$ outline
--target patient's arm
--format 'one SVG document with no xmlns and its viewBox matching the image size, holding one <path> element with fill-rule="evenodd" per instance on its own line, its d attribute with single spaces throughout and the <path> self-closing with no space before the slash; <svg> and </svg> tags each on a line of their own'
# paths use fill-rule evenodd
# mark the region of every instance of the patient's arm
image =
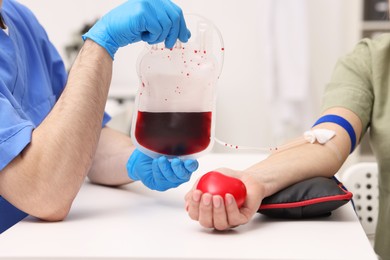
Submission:
<svg viewBox="0 0 390 260">
<path fill-rule="evenodd" d="M 237 171 L 230 169 L 217 169 L 222 173 L 236 177 L 243 181 L 247 189 L 247 198 L 244 206 L 239 209 L 230 195 L 224 198 L 219 196 L 215 196 L 193 189 L 186 195 L 186 203 L 189 216 L 194 220 L 198 221 L 202 226 L 222 230 L 247 223 L 257 211 L 263 198 L 270 196 L 280 190 L 300 181 L 314 177 L 320 176 L 329 177 L 334 175 L 342 165 L 350 153 L 351 142 L 348 134 L 344 128 L 334 123 L 322 123 L 313 129 L 319 129 L 319 128 L 332 130 L 336 133 L 329 143 L 324 144 L 304 142 L 296 145 L 292 145 L 287 149 L 283 149 L 273 153 L 266 159 L 250 167 L 243 171 Z M 359 140 L 362 130 L 361 120 L 352 111 L 342 108 L 333 108 L 326 111 L 324 114 L 335 114 L 340 116 L 347 120 L 353 127 L 356 135 L 356 139 Z"/>
</svg>

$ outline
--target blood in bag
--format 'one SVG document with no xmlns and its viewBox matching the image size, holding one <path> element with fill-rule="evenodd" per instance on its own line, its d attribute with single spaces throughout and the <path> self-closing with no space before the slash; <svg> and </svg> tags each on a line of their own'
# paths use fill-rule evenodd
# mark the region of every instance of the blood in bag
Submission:
<svg viewBox="0 0 390 260">
<path fill-rule="evenodd" d="M 139 111 L 138 113 L 135 134 L 137 140 L 146 148 L 161 154 L 181 156 L 198 153 L 206 149 L 210 145 L 212 115 L 211 111 L 207 112 L 143 112 Z"/>
<path fill-rule="evenodd" d="M 137 70 L 140 82 L 135 102 L 136 109 L 133 118 L 131 134 L 132 141 L 139 150 L 154 158 L 163 155 L 168 157 L 195 158 L 211 150 L 214 142 L 214 135 L 216 92 L 216 86 L 222 68 L 223 60 L 223 43 L 219 31 L 207 20 L 199 16 L 196 30 L 192 30 L 193 35 L 191 40 L 187 43 L 177 42 L 172 49 L 163 48 L 162 44 L 148 45 L 139 57 Z M 218 36 L 221 42 L 217 53 L 212 46 L 214 33 Z"/>
</svg>

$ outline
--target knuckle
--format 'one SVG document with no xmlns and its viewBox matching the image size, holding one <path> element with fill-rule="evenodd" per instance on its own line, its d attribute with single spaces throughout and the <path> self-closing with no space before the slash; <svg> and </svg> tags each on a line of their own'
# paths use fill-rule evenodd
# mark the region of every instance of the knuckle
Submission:
<svg viewBox="0 0 390 260">
<path fill-rule="evenodd" d="M 179 6 L 175 5 L 174 4 L 174 8 L 179 18 L 183 16 L 183 11 Z"/>
<path fill-rule="evenodd" d="M 180 23 L 181 17 L 179 16 L 181 15 L 176 13 L 171 16 L 171 21 L 172 19 L 171 25 L 173 24 L 177 24 Z"/>
<path fill-rule="evenodd" d="M 183 10 L 180 8 L 178 8 L 177 11 L 179 15 L 179 18 L 183 16 Z"/>
<path fill-rule="evenodd" d="M 165 24 L 167 28 L 171 28 L 173 24 L 173 22 L 169 19 L 165 21 Z"/>
</svg>

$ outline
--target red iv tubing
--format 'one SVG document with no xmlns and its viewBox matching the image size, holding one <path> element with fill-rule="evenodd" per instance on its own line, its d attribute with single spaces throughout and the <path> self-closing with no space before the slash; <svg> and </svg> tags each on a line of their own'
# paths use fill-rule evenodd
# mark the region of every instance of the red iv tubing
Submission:
<svg viewBox="0 0 390 260">
<path fill-rule="evenodd" d="M 310 143 L 303 137 L 297 138 L 297 139 L 287 144 L 279 146 L 273 147 L 261 147 L 243 146 L 239 145 L 229 144 L 218 139 L 219 138 L 214 137 L 214 140 L 221 145 L 232 149 L 243 150 L 254 150 L 268 152 L 274 152 L 288 149 L 305 143 Z"/>
<path fill-rule="evenodd" d="M 330 139 L 334 136 L 334 132 L 329 130 L 324 130 L 328 132 L 328 136 L 322 136 L 323 138 L 320 136 L 314 138 L 314 136 L 306 136 L 300 137 L 286 144 L 280 146 L 272 147 L 262 147 L 240 146 L 226 143 L 222 141 L 215 137 L 214 136 L 214 140 L 218 143 L 224 146 L 232 149 L 241 150 L 254 150 L 266 152 L 276 152 L 286 150 L 290 148 L 298 146 L 303 144 L 310 143 L 312 144 L 316 142 L 322 145 L 327 145 L 333 152 L 339 161 L 343 161 L 343 156 L 338 148 Z M 322 129 L 317 129 L 316 131 L 325 131 Z M 311 130 L 307 132 L 313 133 Z"/>
</svg>

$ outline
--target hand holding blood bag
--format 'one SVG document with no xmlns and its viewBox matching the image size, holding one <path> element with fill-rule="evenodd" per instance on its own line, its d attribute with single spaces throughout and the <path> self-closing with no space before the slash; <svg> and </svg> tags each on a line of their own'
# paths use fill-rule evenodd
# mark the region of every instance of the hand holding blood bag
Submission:
<svg viewBox="0 0 390 260">
<path fill-rule="evenodd" d="M 215 32 L 219 33 L 211 23 L 202 18 L 197 24 L 197 30 L 191 30 L 197 34 L 186 44 L 178 42 L 171 50 L 159 45 L 147 46 L 138 63 L 138 72 L 140 83 L 135 103 L 136 107 L 133 117 L 131 134 L 132 140 L 139 150 L 153 158 L 163 155 L 169 158 L 177 157 L 186 158 L 196 158 L 212 149 L 214 141 L 214 132 L 216 89 L 217 82 L 222 66 L 222 58 L 220 63 L 215 55 L 212 42 Z M 223 53 L 223 46 L 218 53 Z"/>
</svg>

